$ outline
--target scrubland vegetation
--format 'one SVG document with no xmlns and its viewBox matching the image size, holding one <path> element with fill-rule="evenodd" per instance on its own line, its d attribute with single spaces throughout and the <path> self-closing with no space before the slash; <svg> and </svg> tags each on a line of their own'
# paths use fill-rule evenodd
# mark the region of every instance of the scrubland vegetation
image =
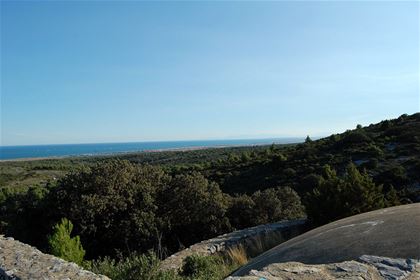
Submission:
<svg viewBox="0 0 420 280">
<path fill-rule="evenodd" d="M 221 279 L 253 255 L 242 248 L 234 248 L 224 256 L 203 257 L 193 256 L 186 260 L 182 273 L 158 271 L 159 260 L 194 243 L 234 230 L 261 224 L 307 216 L 314 227 L 340 218 L 389 206 L 420 201 L 420 113 L 364 127 L 358 126 L 354 129 L 314 141 L 308 137 L 304 144 L 214 149 L 194 151 L 133 154 L 108 157 L 74 158 L 0 163 L 0 232 L 82 265 L 96 272 L 107 275 L 114 279 Z"/>
</svg>

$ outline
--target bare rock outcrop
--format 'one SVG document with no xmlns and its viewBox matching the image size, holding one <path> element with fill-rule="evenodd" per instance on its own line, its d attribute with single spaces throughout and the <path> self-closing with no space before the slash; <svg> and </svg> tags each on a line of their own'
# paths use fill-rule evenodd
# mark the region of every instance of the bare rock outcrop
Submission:
<svg viewBox="0 0 420 280">
<path fill-rule="evenodd" d="M 176 253 L 162 261 L 161 268 L 163 270 L 172 270 L 170 269 L 178 270 L 182 265 L 184 259 L 189 256 L 194 255 L 208 256 L 217 253 L 223 252 L 229 248 L 235 246 L 246 243 L 249 240 L 253 238 L 270 238 L 273 234 L 280 235 L 284 241 L 303 233 L 306 229 L 306 219 L 296 219 L 298 220 L 285 221 L 253 227 L 228 233 L 193 245 L 186 249 Z"/>
<path fill-rule="evenodd" d="M 366 255 L 362 255 L 357 261 L 346 261 L 338 263 L 311 265 L 297 262 L 275 263 L 269 265 L 260 270 L 252 270 L 245 276 L 229 276 L 226 280 L 282 280 L 290 279 L 309 280 L 322 279 L 326 280 L 333 279 L 349 279 L 392 280 L 416 280 L 420 279 L 420 260 L 412 259 L 398 259 Z"/>
<path fill-rule="evenodd" d="M 83 269 L 74 263 L 68 262 L 54 256 L 43 253 L 37 249 L 28 245 L 7 237 L 0 235 L 0 280 L 12 280 L 35 279 L 41 279 L 45 280 L 52 279 L 71 280 L 69 279 L 92 280 L 106 280 L 110 278 L 92 273 Z"/>
<path fill-rule="evenodd" d="M 316 264 L 337 263 L 346 261 L 357 260 L 361 255 L 384 256 L 396 259 L 420 259 L 420 203 L 409 204 L 381 209 L 356 215 L 339 220 L 333 222 L 311 230 L 287 241 L 256 257 L 236 271 L 232 276 L 241 276 L 246 275 L 252 270 L 259 270 L 271 264 L 291 262 L 297 262 L 316 265 Z"/>
</svg>

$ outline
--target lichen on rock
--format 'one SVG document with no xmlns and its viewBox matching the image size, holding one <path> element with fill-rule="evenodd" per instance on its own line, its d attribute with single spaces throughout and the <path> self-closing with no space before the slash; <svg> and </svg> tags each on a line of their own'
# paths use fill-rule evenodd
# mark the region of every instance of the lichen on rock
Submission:
<svg viewBox="0 0 420 280">
<path fill-rule="evenodd" d="M 309 280 L 322 279 L 326 280 L 333 279 L 352 279 L 391 280 L 411 280 L 420 279 L 420 260 L 410 259 L 398 259 L 366 255 L 362 255 L 358 260 L 346 261 L 339 263 L 310 265 L 297 262 L 274 263 L 267 266 L 260 270 L 252 270 L 245 276 L 230 276 L 225 280 L 277 280 L 290 279 Z"/>
<path fill-rule="evenodd" d="M 65 261 L 52 255 L 45 254 L 33 247 L 15 240 L 12 238 L 0 235 L 0 280 L 12 280 L 35 279 L 42 279 L 46 280 L 51 279 L 64 279 L 68 280 L 72 279 L 89 280 L 108 280 L 108 277 L 101 275 L 97 275 L 78 266 L 77 264 Z"/>
</svg>

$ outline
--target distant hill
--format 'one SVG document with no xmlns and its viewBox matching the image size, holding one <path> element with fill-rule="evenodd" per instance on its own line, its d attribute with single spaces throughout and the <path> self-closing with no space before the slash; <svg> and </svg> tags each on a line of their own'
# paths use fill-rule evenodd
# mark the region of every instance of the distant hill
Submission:
<svg viewBox="0 0 420 280">
<path fill-rule="evenodd" d="M 88 157 L 78 157 L 30 161 L 0 162 L 0 187 L 22 187 L 43 185 L 48 181 L 62 176 L 69 171 L 83 165 L 89 166 L 99 162 L 117 158 L 128 160 L 133 163 L 157 165 L 162 166 L 172 174 L 196 171 L 201 172 L 209 179 L 217 182 L 223 191 L 230 194 L 239 193 L 252 193 L 257 190 L 278 186 L 291 186 L 301 194 L 311 190 L 314 180 L 321 175 L 324 165 L 328 164 L 334 168 L 340 173 L 344 172 L 347 164 L 353 162 L 361 169 L 365 169 L 372 175 L 375 182 L 387 188 L 392 184 L 397 190 L 406 191 L 411 199 L 420 200 L 416 193 L 420 186 L 420 112 L 412 115 L 403 115 L 396 119 L 387 120 L 364 127 L 359 127 L 345 132 L 302 144 L 275 145 L 269 146 L 256 146 L 209 149 L 190 151 L 167 151 L 155 153 L 134 153 L 110 156 Z"/>
<path fill-rule="evenodd" d="M 412 115 L 401 115 L 398 119 L 387 120 L 364 127 L 359 125 L 354 129 L 314 141 L 309 140 L 302 144 L 283 146 L 273 146 L 257 153 L 246 151 L 239 155 L 234 155 L 227 160 L 214 162 L 207 167 L 191 168 L 198 169 L 209 178 L 219 183 L 223 191 L 231 194 L 236 193 L 252 193 L 257 190 L 277 186 L 291 186 L 301 194 L 311 190 L 316 180 L 323 172 L 323 166 L 327 164 L 336 169 L 339 174 L 344 173 L 347 165 L 352 162 L 361 170 L 366 169 L 376 184 L 383 184 L 386 191 L 392 186 L 399 191 L 406 193 L 409 199 L 419 201 L 418 193 L 420 186 L 420 112 Z"/>
</svg>

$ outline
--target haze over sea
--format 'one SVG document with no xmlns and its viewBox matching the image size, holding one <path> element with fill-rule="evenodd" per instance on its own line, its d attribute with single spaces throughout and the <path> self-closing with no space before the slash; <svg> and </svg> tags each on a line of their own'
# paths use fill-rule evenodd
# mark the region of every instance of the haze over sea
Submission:
<svg viewBox="0 0 420 280">
<path fill-rule="evenodd" d="M 166 150 L 189 149 L 212 147 L 218 147 L 239 146 L 273 144 L 271 143 L 284 144 L 302 142 L 304 138 L 294 138 L 280 138 L 258 139 L 238 139 L 216 140 L 200 140 L 178 141 L 144 142 L 116 143 L 101 143 L 79 144 L 66 144 L 44 145 L 10 146 L 0 146 L 0 160 L 4 160 L 30 158 L 39 158 L 54 157 L 73 156 L 102 155 L 122 153 Z"/>
</svg>

